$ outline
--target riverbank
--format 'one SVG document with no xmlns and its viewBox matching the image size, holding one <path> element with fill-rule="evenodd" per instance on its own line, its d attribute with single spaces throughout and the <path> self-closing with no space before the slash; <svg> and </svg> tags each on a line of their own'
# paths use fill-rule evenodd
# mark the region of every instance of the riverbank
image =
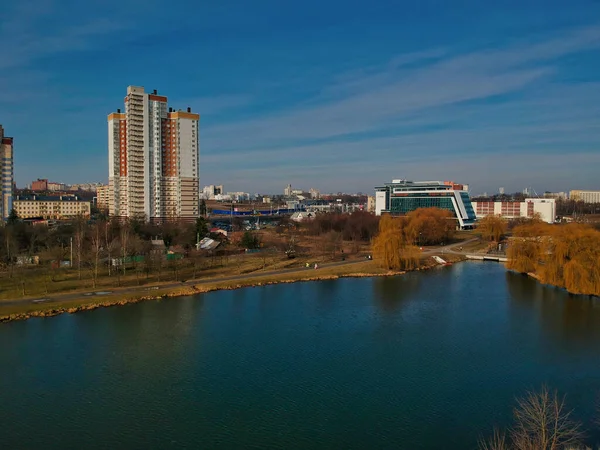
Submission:
<svg viewBox="0 0 600 450">
<path fill-rule="evenodd" d="M 250 274 L 230 279 L 201 280 L 190 282 L 186 286 L 163 288 L 143 288 L 136 292 L 95 297 L 84 296 L 63 301 L 54 301 L 50 303 L 24 303 L 8 305 L 0 305 L 0 323 L 18 320 L 24 320 L 34 317 L 49 317 L 65 313 L 73 313 L 107 307 L 124 305 L 149 300 L 155 300 L 194 295 L 220 290 L 231 290 L 250 287 L 256 287 L 276 284 L 328 280 L 350 277 L 352 278 L 402 275 L 406 271 L 388 271 L 381 268 L 373 261 L 362 261 L 329 267 L 325 267 L 317 269 L 308 268 L 292 270 L 286 273 L 270 274 Z M 425 258 L 415 271 L 426 270 L 439 266 L 430 258 Z M 461 255 L 444 255 L 446 260 L 451 263 L 466 260 Z"/>
</svg>

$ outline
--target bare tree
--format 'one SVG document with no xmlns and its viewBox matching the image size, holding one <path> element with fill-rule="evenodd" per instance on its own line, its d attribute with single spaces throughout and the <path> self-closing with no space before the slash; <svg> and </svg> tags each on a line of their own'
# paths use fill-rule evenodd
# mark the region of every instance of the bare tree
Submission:
<svg viewBox="0 0 600 450">
<path fill-rule="evenodd" d="M 505 432 L 503 432 L 498 429 L 494 429 L 493 436 L 488 440 L 480 440 L 479 445 L 480 450 L 509 450 L 509 447 Z"/>
<path fill-rule="evenodd" d="M 519 450 L 552 450 L 577 445 L 581 437 L 581 425 L 575 422 L 571 418 L 572 411 L 566 409 L 564 396 L 559 398 L 557 391 L 552 392 L 544 385 L 539 392 L 530 392 L 523 398 L 518 400 L 514 414 L 516 423 L 511 432 L 511 436 L 515 448 Z"/>
<path fill-rule="evenodd" d="M 121 225 L 120 232 L 120 242 L 122 255 L 122 259 L 121 263 L 123 272 L 123 275 L 125 275 L 126 267 L 126 259 L 128 255 L 129 251 L 130 243 L 131 232 L 130 231 L 130 227 L 128 223 L 126 223 Z"/>
<path fill-rule="evenodd" d="M 91 230 L 91 237 L 93 273 L 92 280 L 93 278 L 93 288 L 95 289 L 97 285 L 99 262 L 100 264 L 100 256 L 103 249 L 103 243 L 105 240 L 103 234 L 105 230 L 104 224 L 100 223 L 96 223 Z"/>
<path fill-rule="evenodd" d="M 557 450 L 577 447 L 582 437 L 581 425 L 571 419 L 572 411 L 566 408 L 564 397 L 560 397 L 556 391 L 551 391 L 544 385 L 539 392 L 529 392 L 523 398 L 517 399 L 517 406 L 514 411 L 514 424 L 508 433 L 509 439 L 508 443 L 504 433 L 495 430 L 493 437 L 489 441 L 480 442 L 479 449 L 492 450 L 514 449 L 519 450 Z"/>
<path fill-rule="evenodd" d="M 85 220 L 81 215 L 75 219 L 74 228 L 74 240 L 76 251 L 77 261 L 78 279 L 81 280 L 81 272 L 82 256 L 85 239 L 87 224 Z"/>
</svg>

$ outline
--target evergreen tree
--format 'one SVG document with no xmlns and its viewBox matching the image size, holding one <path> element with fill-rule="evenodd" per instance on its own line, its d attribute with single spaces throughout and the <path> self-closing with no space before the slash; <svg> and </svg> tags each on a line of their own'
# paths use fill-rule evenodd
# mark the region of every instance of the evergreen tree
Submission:
<svg viewBox="0 0 600 450">
<path fill-rule="evenodd" d="M 11 210 L 7 220 L 7 224 L 9 225 L 13 225 L 19 221 L 19 217 L 15 209 L 11 209 Z"/>
</svg>

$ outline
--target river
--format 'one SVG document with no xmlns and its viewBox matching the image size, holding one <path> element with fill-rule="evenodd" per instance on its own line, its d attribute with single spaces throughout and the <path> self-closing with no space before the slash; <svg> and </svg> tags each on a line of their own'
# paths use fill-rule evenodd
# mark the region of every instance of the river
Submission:
<svg viewBox="0 0 600 450">
<path fill-rule="evenodd" d="M 0 324 L 0 448 L 41 449 L 259 448 L 263 449 L 474 448 L 479 438 L 509 423 L 515 397 L 545 383 L 567 395 L 567 403 L 590 430 L 600 392 L 600 302 L 541 285 L 528 278 L 508 272 L 498 263 L 468 262 L 398 277 L 346 279 L 251 288 L 95 310 L 69 315 Z M 600 443 L 600 435 L 590 431 L 588 439 Z"/>
</svg>

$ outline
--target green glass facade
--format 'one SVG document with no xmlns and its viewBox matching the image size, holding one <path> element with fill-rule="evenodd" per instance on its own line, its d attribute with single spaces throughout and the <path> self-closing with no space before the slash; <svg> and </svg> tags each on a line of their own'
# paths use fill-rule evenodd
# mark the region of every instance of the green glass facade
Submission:
<svg viewBox="0 0 600 450">
<path fill-rule="evenodd" d="M 376 214 L 387 213 L 394 215 L 404 215 L 420 208 L 429 208 L 434 207 L 450 211 L 456 218 L 461 228 L 472 227 L 476 220 L 475 214 L 468 192 L 454 189 L 449 185 L 438 181 L 424 182 L 414 182 L 401 180 L 397 182 L 388 183 L 381 187 L 376 187 Z"/>
<path fill-rule="evenodd" d="M 427 196 L 423 197 L 412 196 L 410 197 L 391 197 L 390 213 L 395 214 L 406 214 L 419 208 L 424 208 L 435 207 L 448 210 L 454 214 L 455 210 L 452 201 L 452 197 L 431 197 Z"/>
</svg>

